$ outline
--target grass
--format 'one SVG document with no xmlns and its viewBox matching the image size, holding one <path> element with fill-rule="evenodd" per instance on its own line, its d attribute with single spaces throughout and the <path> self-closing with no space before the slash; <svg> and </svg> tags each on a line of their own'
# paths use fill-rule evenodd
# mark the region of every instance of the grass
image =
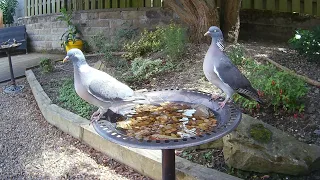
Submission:
<svg viewBox="0 0 320 180">
<path fill-rule="evenodd" d="M 80 98 L 77 94 L 74 88 L 74 86 L 73 79 L 65 79 L 62 84 L 62 85 L 59 89 L 58 105 L 71 111 L 72 112 L 77 114 L 84 118 L 89 119 L 91 115 L 94 110 L 94 106 L 92 105 L 91 105 Z"/>
</svg>

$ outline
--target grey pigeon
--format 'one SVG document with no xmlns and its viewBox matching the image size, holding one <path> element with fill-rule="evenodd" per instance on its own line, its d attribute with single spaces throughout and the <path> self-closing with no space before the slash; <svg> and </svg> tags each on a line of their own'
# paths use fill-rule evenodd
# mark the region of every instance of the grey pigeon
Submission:
<svg viewBox="0 0 320 180">
<path fill-rule="evenodd" d="M 223 37 L 222 31 L 216 26 L 213 26 L 203 35 L 212 37 L 212 41 L 211 44 L 205 56 L 203 66 L 203 70 L 205 75 L 209 82 L 210 82 L 221 90 L 227 95 L 224 101 L 219 103 L 221 109 L 223 108 L 228 100 L 230 100 L 234 93 L 237 93 L 244 97 L 248 99 L 252 99 L 260 103 L 263 103 L 258 94 L 256 90 L 254 89 L 249 81 L 231 61 L 224 52 Z M 213 99 L 217 99 L 219 97 L 213 94 L 212 97 Z"/>
<path fill-rule="evenodd" d="M 140 92 L 135 92 L 128 86 L 122 83 L 105 72 L 101 71 L 89 66 L 86 61 L 84 55 L 81 50 L 75 48 L 69 50 L 66 57 L 63 59 L 63 63 L 70 59 L 72 61 L 74 68 L 74 84 L 76 93 L 84 100 L 93 105 L 100 108 L 91 116 L 91 122 L 99 120 L 108 109 L 114 104 L 120 102 L 126 102 L 130 101 L 134 102 L 136 101 L 139 103 L 143 102 L 144 99 L 146 103 L 150 103 L 145 96 Z"/>
</svg>

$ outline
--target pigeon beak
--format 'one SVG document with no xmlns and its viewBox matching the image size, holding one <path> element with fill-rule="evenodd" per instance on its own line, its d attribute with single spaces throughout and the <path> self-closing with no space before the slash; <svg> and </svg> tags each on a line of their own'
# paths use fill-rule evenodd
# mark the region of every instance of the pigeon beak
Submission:
<svg viewBox="0 0 320 180">
<path fill-rule="evenodd" d="M 204 35 L 204 36 L 208 36 L 210 33 L 208 30 Z"/>
<path fill-rule="evenodd" d="M 63 62 L 64 64 L 67 60 L 68 62 L 69 56 L 66 56 L 63 60 Z"/>
</svg>

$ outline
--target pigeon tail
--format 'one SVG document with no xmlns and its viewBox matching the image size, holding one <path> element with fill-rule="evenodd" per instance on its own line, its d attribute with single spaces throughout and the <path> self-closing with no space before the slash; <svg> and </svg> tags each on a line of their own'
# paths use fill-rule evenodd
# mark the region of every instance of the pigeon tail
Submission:
<svg viewBox="0 0 320 180">
<path fill-rule="evenodd" d="M 134 95 L 126 98 L 122 100 L 125 101 L 132 101 L 133 103 L 144 104 L 151 104 L 151 100 L 144 94 L 140 92 L 134 92 Z"/>
<path fill-rule="evenodd" d="M 248 88 L 251 90 L 245 89 L 241 89 L 241 88 L 237 90 L 238 94 L 239 94 L 245 98 L 254 100 L 258 102 L 258 103 L 263 105 L 264 103 L 260 98 L 258 94 L 255 89 L 251 87 L 252 88 Z"/>
</svg>

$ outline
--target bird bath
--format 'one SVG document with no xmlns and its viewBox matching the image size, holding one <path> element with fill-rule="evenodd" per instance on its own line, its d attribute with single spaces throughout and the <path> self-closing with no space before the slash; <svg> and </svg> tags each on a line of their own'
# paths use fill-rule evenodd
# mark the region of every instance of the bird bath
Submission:
<svg viewBox="0 0 320 180">
<path fill-rule="evenodd" d="M 210 142 L 221 138 L 235 129 L 240 122 L 242 115 L 241 111 L 231 103 L 227 103 L 225 107 L 216 111 L 215 111 L 219 106 L 217 101 L 211 101 L 211 95 L 207 93 L 192 90 L 182 89 L 166 89 L 162 90 L 151 90 L 144 93 L 149 97 L 151 97 L 154 102 L 160 103 L 165 101 L 183 103 L 203 105 L 213 112 L 217 120 L 217 126 L 212 128 L 211 132 L 187 138 L 160 140 L 145 140 L 129 137 L 124 133 L 116 128 L 116 118 L 125 114 L 135 106 L 134 104 L 119 105 L 117 108 L 118 110 L 118 114 L 113 113 L 112 111 L 108 111 L 105 115 L 106 119 L 101 119 L 93 123 L 94 128 L 100 136 L 112 142 L 125 146 L 144 149 L 162 150 L 162 180 L 171 180 L 175 179 L 175 154 L 174 150 L 178 148 L 184 148 L 198 145 Z"/>
<path fill-rule="evenodd" d="M 11 81 L 11 85 L 4 87 L 4 92 L 8 93 L 12 93 L 19 92 L 25 87 L 22 85 L 16 85 L 15 79 L 14 76 L 12 64 L 11 57 L 10 53 L 21 45 L 21 43 L 12 43 L 6 42 L 9 44 L 1 44 L 0 48 L 0 52 L 1 51 L 7 52 L 6 53 L 8 57 L 9 65 L 10 69 Z"/>
</svg>

